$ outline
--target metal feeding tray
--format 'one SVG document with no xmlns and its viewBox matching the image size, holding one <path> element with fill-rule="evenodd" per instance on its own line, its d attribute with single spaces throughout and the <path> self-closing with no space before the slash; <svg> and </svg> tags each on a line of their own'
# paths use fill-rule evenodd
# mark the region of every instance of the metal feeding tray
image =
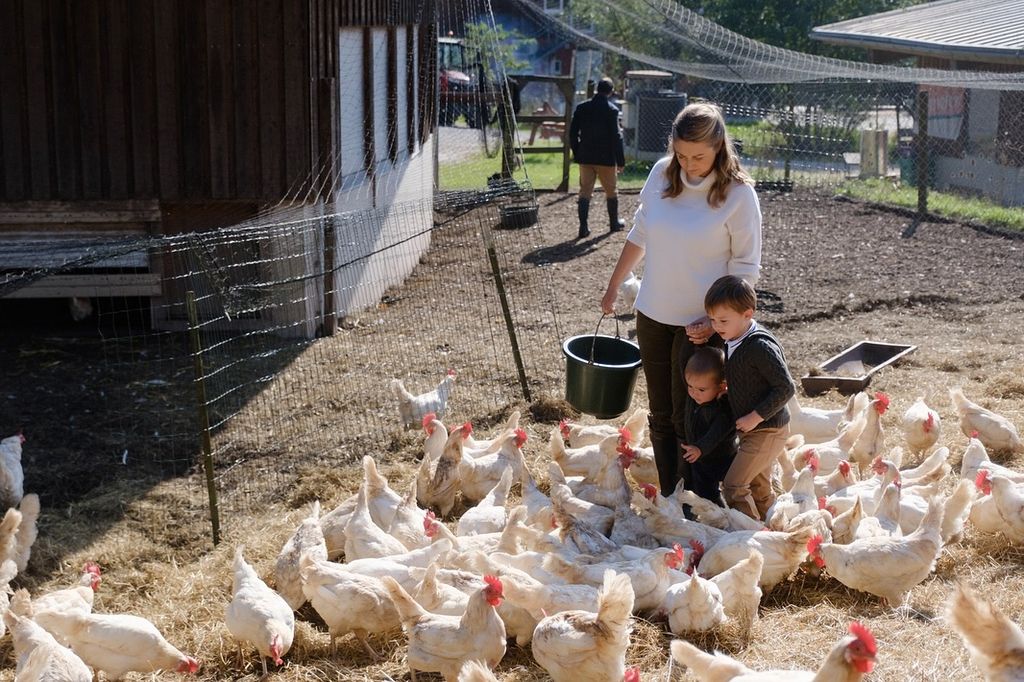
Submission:
<svg viewBox="0 0 1024 682">
<path fill-rule="evenodd" d="M 801 378 L 801 384 L 804 391 L 808 396 L 816 395 L 834 388 L 844 395 L 851 395 L 866 388 L 870 382 L 872 375 L 884 367 L 892 364 L 904 356 L 916 350 L 917 346 L 870 341 L 861 341 L 829 359 Z"/>
</svg>

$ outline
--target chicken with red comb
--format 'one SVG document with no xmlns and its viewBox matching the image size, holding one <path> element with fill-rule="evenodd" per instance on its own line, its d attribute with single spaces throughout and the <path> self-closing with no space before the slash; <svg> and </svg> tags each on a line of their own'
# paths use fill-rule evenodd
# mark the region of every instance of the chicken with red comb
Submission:
<svg viewBox="0 0 1024 682">
<path fill-rule="evenodd" d="M 699 680 L 705 682 L 724 680 L 757 680 L 763 682 L 812 682 L 822 680 L 841 680 L 845 682 L 857 682 L 873 669 L 877 656 L 877 646 L 874 636 L 868 628 L 858 623 L 852 623 L 849 628 L 850 634 L 838 639 L 816 672 L 791 670 L 755 671 L 737 660 L 720 653 L 708 653 L 684 640 L 676 640 L 671 643 L 672 657 Z"/>
</svg>

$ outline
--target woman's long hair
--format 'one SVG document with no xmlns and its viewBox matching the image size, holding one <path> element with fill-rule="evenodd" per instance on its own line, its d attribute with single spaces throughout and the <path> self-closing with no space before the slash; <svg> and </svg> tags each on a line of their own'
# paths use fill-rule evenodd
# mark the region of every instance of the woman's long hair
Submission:
<svg viewBox="0 0 1024 682">
<path fill-rule="evenodd" d="M 708 204 L 715 209 L 722 205 L 733 183 L 738 182 L 753 185 L 753 179 L 742 169 L 732 141 L 728 136 L 722 111 L 716 105 L 702 102 L 690 104 L 681 110 L 674 120 L 668 146 L 669 161 L 665 171 L 667 184 L 662 196 L 668 198 L 674 198 L 684 190 L 684 184 L 681 178 L 681 167 L 674 150 L 674 142 L 679 141 L 705 143 L 717 150 L 712 168 L 716 175 L 707 198 Z"/>
</svg>

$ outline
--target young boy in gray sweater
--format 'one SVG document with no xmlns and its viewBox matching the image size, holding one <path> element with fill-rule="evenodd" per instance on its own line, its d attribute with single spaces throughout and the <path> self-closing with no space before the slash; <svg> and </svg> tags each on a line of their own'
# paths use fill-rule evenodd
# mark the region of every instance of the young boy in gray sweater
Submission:
<svg viewBox="0 0 1024 682">
<path fill-rule="evenodd" d="M 789 372 L 782 347 L 776 338 L 753 319 L 756 306 L 756 295 L 752 286 L 739 277 L 728 275 L 716 280 L 705 295 L 705 308 L 713 328 L 726 343 L 725 374 L 729 403 L 735 416 L 739 440 L 738 452 L 723 480 L 723 492 L 728 505 L 756 519 L 763 520 L 766 512 L 775 500 L 770 481 L 771 467 L 782 451 L 789 434 L 789 415 L 786 405 L 795 392 L 794 382 Z"/>
</svg>

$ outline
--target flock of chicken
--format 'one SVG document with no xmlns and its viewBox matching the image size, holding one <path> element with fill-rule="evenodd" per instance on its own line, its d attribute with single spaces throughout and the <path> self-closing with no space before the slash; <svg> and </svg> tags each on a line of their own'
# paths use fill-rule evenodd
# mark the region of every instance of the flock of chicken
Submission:
<svg viewBox="0 0 1024 682">
<path fill-rule="evenodd" d="M 729 657 L 703 652 L 684 638 L 730 624 L 749 630 L 756 618 L 762 594 L 800 570 L 823 570 L 849 588 L 873 594 L 895 607 L 904 603 L 910 590 L 928 577 L 944 547 L 958 540 L 966 523 L 1024 542 L 1024 474 L 991 462 L 987 450 L 1024 452 L 1011 422 L 967 400 L 958 388 L 949 392 L 970 443 L 963 454 L 959 484 L 947 495 L 942 485 L 951 470 L 948 448 L 938 446 L 941 416 L 918 398 L 902 419 L 903 445 L 886 450 L 881 417 L 890 404 L 885 394 L 852 396 L 843 410 L 803 409 L 793 400 L 792 437 L 775 473 L 780 495 L 763 523 L 694 496 L 680 487 L 665 497 L 658 493 L 652 451 L 641 446 L 647 414 L 637 410 L 622 427 L 562 423 L 549 438 L 548 493 L 542 492 L 522 453 L 526 435 L 515 412 L 492 439 L 477 439 L 469 423 L 450 429 L 440 420 L 455 378 L 451 373 L 434 391 L 416 397 L 394 382 L 404 424 L 420 422 L 425 434 L 421 464 L 405 495 L 393 490 L 370 456 L 363 458 L 363 481 L 357 493 L 324 516 L 317 502 L 278 556 L 272 591 L 236 553 L 234 599 L 228 610 L 228 626 L 235 637 L 280 664 L 293 634 L 293 611 L 308 601 L 328 626 L 332 653 L 337 639 L 351 633 L 374 658 L 368 636 L 405 630 L 409 671 L 438 672 L 447 680 L 489 680 L 511 637 L 557 682 L 639 680 L 639 672 L 624 665 L 634 613 L 665 621 L 675 636 L 670 655 L 700 680 L 759 679 L 858 680 L 871 671 L 880 652 L 870 629 L 853 621 L 817 671 L 755 672 Z M 1020 628 L 964 586 L 950 599 L 951 620 L 989 679 L 1024 679 Z M 918 458 L 917 466 L 904 467 L 904 450 Z M 447 524 L 461 497 L 465 512 Z M 509 491 L 518 483 L 522 493 L 514 503 Z"/>
<path fill-rule="evenodd" d="M 527 437 L 514 412 L 493 438 L 478 439 L 468 423 L 449 429 L 441 420 L 455 378 L 452 372 L 433 392 L 417 396 L 394 384 L 403 423 L 421 424 L 424 434 L 422 463 L 404 495 L 393 490 L 371 456 L 363 457 L 363 481 L 355 494 L 324 515 L 317 501 L 277 556 L 272 589 L 235 548 L 231 599 L 224 611 L 225 624 L 239 647 L 239 666 L 244 669 L 244 647 L 256 648 L 265 674 L 268 660 L 281 666 L 294 641 L 295 611 L 308 602 L 327 625 L 332 656 L 338 639 L 351 633 L 374 658 L 369 636 L 405 631 L 409 671 L 437 672 L 450 681 L 490 680 L 512 637 L 556 681 L 639 681 L 639 671 L 625 667 L 634 614 L 666 622 L 673 635 L 671 658 L 701 680 L 860 680 L 882 654 L 868 626 L 852 621 L 816 672 L 788 671 L 755 672 L 739 661 L 695 647 L 686 637 L 730 625 L 748 631 L 756 620 L 762 594 L 800 570 L 823 571 L 851 589 L 873 594 L 893 606 L 905 605 L 909 591 L 929 576 L 944 547 L 959 540 L 965 524 L 1024 543 L 1024 474 L 991 462 L 988 451 L 1024 452 L 1014 424 L 966 399 L 959 388 L 950 391 L 961 431 L 969 437 L 956 487 L 948 491 L 949 449 L 937 445 L 942 424 L 939 414 L 918 398 L 902 417 L 902 445 L 886 450 L 881 417 L 889 407 L 888 396 L 859 394 L 838 410 L 809 409 L 791 401 L 793 435 L 774 475 L 780 494 L 763 523 L 706 501 L 681 488 L 660 495 L 651 450 L 642 446 L 647 414 L 639 409 L 621 426 L 562 423 L 550 434 L 546 494 L 527 465 L 522 449 Z M 100 567 L 89 563 L 76 586 L 31 598 L 26 590 L 2 590 L 3 623 L 12 633 L 19 681 L 84 682 L 100 672 L 114 680 L 131 671 L 197 672 L 199 662 L 170 645 L 151 622 L 133 615 L 92 613 L 93 594 L 100 586 Z M 949 622 L 962 636 L 977 665 L 989 680 L 1024 679 L 1024 633 L 994 606 L 961 585 L 948 600 Z M 21 494 L 21 435 L 0 441 L 5 479 L 0 487 L 10 507 L 0 523 L 0 580 L 7 586 L 28 561 L 40 504 L 36 496 Z M 904 466 L 904 452 L 915 457 L 916 466 Z"/>
</svg>

